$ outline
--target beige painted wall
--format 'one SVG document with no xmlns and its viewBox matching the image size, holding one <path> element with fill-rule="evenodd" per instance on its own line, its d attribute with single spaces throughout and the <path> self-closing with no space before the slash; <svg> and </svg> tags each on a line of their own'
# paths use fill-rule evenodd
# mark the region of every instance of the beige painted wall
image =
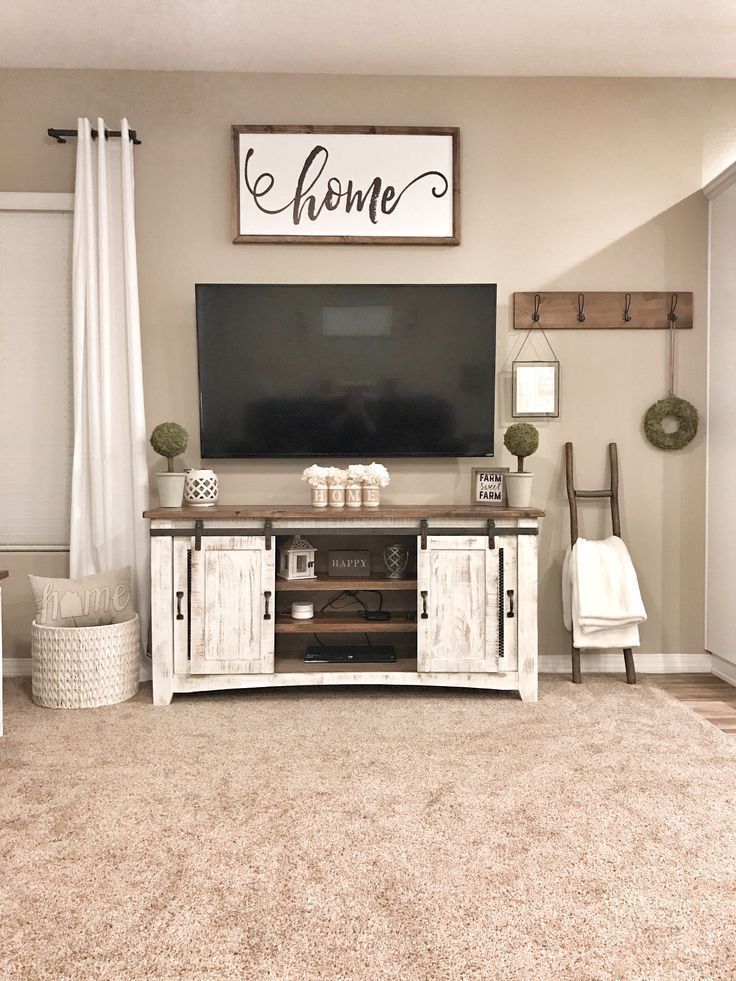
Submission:
<svg viewBox="0 0 736 981">
<path fill-rule="evenodd" d="M 104 115 L 112 125 L 125 113 L 145 141 L 136 151 L 137 213 L 147 422 L 178 419 L 193 433 L 186 464 L 198 463 L 196 361 L 193 300 L 195 282 L 496 281 L 499 289 L 497 444 L 499 464 L 510 464 L 500 440 L 509 419 L 509 366 L 521 337 L 510 330 L 510 297 L 515 290 L 692 290 L 695 294 L 695 330 L 679 334 L 678 389 L 703 411 L 705 406 L 706 203 L 698 188 L 736 156 L 736 81 L 674 80 L 363 78 L 119 72 L 5 71 L 0 74 L 0 190 L 68 191 L 73 188 L 74 146 L 55 146 L 43 136 L 48 126 L 72 127 L 78 115 Z M 559 571 L 568 531 L 562 462 L 564 440 L 576 443 L 579 485 L 598 486 L 605 478 L 605 445 L 618 441 L 622 468 L 623 528 L 638 569 L 650 620 L 642 630 L 642 649 L 651 652 L 701 652 L 703 648 L 704 435 L 680 453 L 668 455 L 648 446 L 640 425 L 645 408 L 666 392 L 666 333 L 611 331 L 588 336 L 580 332 L 549 335 L 563 366 L 560 420 L 540 423 L 541 445 L 532 467 L 537 476 L 534 501 L 547 509 L 541 541 L 541 653 L 566 653 L 569 640 L 561 625 Z M 296 123 L 458 125 L 462 132 L 462 244 L 458 247 L 233 246 L 230 241 L 230 123 Z M 467 502 L 472 460 L 390 462 L 393 480 L 385 499 L 394 502 Z M 297 462 L 221 462 L 223 502 L 296 502 L 305 499 Z M 607 530 L 594 504 L 583 521 L 583 532 L 595 536 Z"/>
</svg>

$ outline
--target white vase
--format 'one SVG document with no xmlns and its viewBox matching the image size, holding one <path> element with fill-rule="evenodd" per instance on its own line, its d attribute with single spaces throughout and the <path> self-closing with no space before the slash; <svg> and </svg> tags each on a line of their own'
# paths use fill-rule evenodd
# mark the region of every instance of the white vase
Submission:
<svg viewBox="0 0 736 981">
<path fill-rule="evenodd" d="M 218 478 L 214 471 L 207 469 L 189 469 L 185 474 L 184 500 L 187 506 L 194 507 L 210 507 L 216 505 L 218 498 Z"/>
<path fill-rule="evenodd" d="M 533 479 L 533 474 L 529 473 L 517 473 L 507 473 L 504 478 L 507 491 L 508 506 L 516 508 L 530 507 Z"/>
<path fill-rule="evenodd" d="M 343 508 L 345 505 L 345 486 L 330 486 L 328 490 L 328 499 L 329 507 L 336 508 Z"/>
<path fill-rule="evenodd" d="M 361 507 L 362 501 L 362 486 L 360 482 L 353 482 L 346 485 L 345 502 L 346 506 L 352 508 L 357 508 Z"/>
<path fill-rule="evenodd" d="M 364 484 L 362 490 L 362 500 L 363 506 L 370 507 L 378 507 L 380 503 L 380 488 L 376 485 Z"/>
<path fill-rule="evenodd" d="M 311 502 L 313 507 L 320 508 L 328 507 L 328 489 L 326 484 L 323 485 L 311 486 Z"/>
<path fill-rule="evenodd" d="M 186 477 L 185 473 L 166 472 L 156 474 L 160 506 L 170 508 L 180 508 L 182 504 Z"/>
</svg>

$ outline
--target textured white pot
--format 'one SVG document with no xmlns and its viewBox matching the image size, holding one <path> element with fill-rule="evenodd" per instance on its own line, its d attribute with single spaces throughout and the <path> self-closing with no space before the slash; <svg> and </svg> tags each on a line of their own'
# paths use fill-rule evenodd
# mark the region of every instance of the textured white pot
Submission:
<svg viewBox="0 0 736 981">
<path fill-rule="evenodd" d="M 194 507 L 211 507 L 217 503 L 219 490 L 217 474 L 209 469 L 190 469 L 185 472 L 184 500 L 187 506 Z"/>
<path fill-rule="evenodd" d="M 184 493 L 185 477 L 185 473 L 157 473 L 157 479 L 159 498 L 161 507 L 171 507 L 176 508 L 181 507 Z"/>
<path fill-rule="evenodd" d="M 508 506 L 513 507 L 521 508 L 530 506 L 533 480 L 533 473 L 507 473 L 504 478 L 506 483 Z"/>
</svg>

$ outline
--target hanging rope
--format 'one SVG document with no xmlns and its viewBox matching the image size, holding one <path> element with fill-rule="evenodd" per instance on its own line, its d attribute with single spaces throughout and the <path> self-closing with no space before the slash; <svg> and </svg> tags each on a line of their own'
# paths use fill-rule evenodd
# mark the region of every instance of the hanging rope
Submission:
<svg viewBox="0 0 736 981">
<path fill-rule="evenodd" d="M 669 328 L 669 395 L 674 397 L 675 391 L 675 369 L 676 347 L 676 323 L 678 318 L 675 313 L 678 299 L 678 294 L 672 294 L 670 310 L 668 314 Z"/>
</svg>

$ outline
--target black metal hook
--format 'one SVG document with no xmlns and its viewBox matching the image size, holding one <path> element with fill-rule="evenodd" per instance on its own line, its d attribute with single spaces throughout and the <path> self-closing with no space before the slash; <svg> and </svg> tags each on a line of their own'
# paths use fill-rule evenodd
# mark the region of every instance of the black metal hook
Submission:
<svg viewBox="0 0 736 981">
<path fill-rule="evenodd" d="M 678 294 L 674 292 L 671 296 L 670 309 L 667 318 L 668 321 L 673 327 L 676 322 L 678 318 L 675 313 L 678 301 Z"/>
<path fill-rule="evenodd" d="M 582 323 L 586 320 L 584 313 L 585 297 L 583 293 L 579 293 L 577 299 L 578 307 L 577 322 Z"/>
<path fill-rule="evenodd" d="M 540 294 L 534 294 L 534 304 L 532 313 L 531 318 L 534 323 L 538 323 L 540 319 L 539 311 L 541 300 Z"/>
<path fill-rule="evenodd" d="M 627 323 L 631 321 L 630 310 L 632 298 L 631 293 L 625 293 L 625 304 L 623 316 L 623 321 Z"/>
</svg>

